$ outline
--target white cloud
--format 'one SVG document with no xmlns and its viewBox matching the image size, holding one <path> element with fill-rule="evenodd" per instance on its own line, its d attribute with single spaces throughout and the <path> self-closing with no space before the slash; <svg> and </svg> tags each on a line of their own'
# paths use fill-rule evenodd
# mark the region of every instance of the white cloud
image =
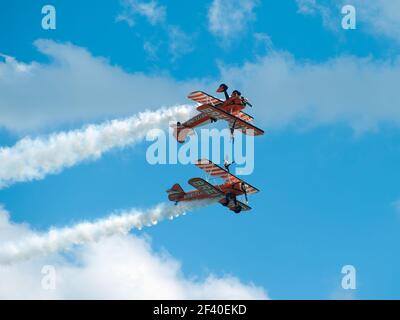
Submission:
<svg viewBox="0 0 400 320">
<path fill-rule="evenodd" d="M 274 52 L 253 63 L 247 63 L 239 67 L 231 67 L 221 66 L 221 78 L 225 82 L 231 84 L 231 88 L 237 88 L 253 102 L 254 108 L 250 111 L 256 115 L 256 121 L 262 121 L 267 128 L 276 129 L 292 125 L 306 127 L 337 124 L 346 124 L 358 132 L 374 130 L 385 124 L 400 125 L 400 110 L 398 106 L 398 88 L 397 81 L 400 77 L 400 59 L 381 61 L 370 58 L 362 58 L 347 56 L 338 57 L 322 63 L 301 62 L 294 59 L 290 54 L 279 52 Z"/>
<path fill-rule="evenodd" d="M 359 22 L 366 23 L 369 33 L 377 35 L 382 35 L 399 43 L 400 35 L 400 1 L 396 0 L 355 0 L 351 2 L 356 8 Z"/>
<path fill-rule="evenodd" d="M 119 22 L 123 22 L 127 23 L 129 27 L 133 27 L 135 24 L 135 22 L 131 16 L 125 12 L 122 12 L 124 13 L 120 13 L 116 18 L 116 21 Z"/>
<path fill-rule="evenodd" d="M 296 1 L 298 8 L 298 13 L 305 14 L 310 14 L 314 15 L 317 11 L 317 4 L 316 0 L 296 0 Z"/>
<path fill-rule="evenodd" d="M 358 25 L 357 29 L 378 36 L 383 36 L 387 38 L 398 42 L 400 38 L 400 1 L 396 0 L 355 0 L 351 1 L 343 0 L 338 1 L 328 0 L 323 1 L 319 0 L 296 0 L 299 9 L 299 13 L 309 15 L 321 15 L 324 26 L 332 30 L 339 30 L 341 27 L 341 17 L 342 19 L 341 8 L 345 5 L 352 5 L 356 8 L 357 20 Z"/>
<path fill-rule="evenodd" d="M 335 19 L 335 17 L 339 17 L 340 10 L 336 15 L 332 12 L 333 8 L 330 5 L 324 4 L 320 1 L 314 0 L 296 0 L 298 7 L 298 13 L 302 14 L 315 16 L 320 15 L 322 19 L 323 25 L 327 28 L 331 30 L 337 31 L 341 25 L 340 23 L 340 19 Z"/>
<path fill-rule="evenodd" d="M 143 45 L 144 52 L 145 51 L 147 54 L 147 58 L 150 60 L 158 60 L 158 54 L 160 47 L 160 43 L 157 43 L 146 40 Z"/>
<path fill-rule="evenodd" d="M 156 128 L 167 128 L 171 121 L 181 121 L 189 117 L 191 108 L 184 106 L 179 106 L 166 109 L 162 109 L 152 112 L 142 112 L 135 116 L 121 120 L 115 120 L 97 125 L 89 125 L 82 129 L 65 132 L 59 132 L 45 137 L 31 138 L 27 137 L 17 142 L 14 146 L 0 148 L 0 188 L 16 182 L 35 180 L 44 178 L 47 174 L 59 173 L 62 169 L 73 166 L 85 160 L 92 160 L 101 157 L 103 153 L 117 147 L 122 148 L 144 139 L 149 131 Z"/>
<path fill-rule="evenodd" d="M 0 63 L 0 127 L 15 131 L 35 130 L 48 126 L 57 127 L 58 125 L 130 115 L 148 108 L 156 108 L 179 104 L 188 100 L 184 97 L 193 89 L 193 84 L 180 83 L 167 76 L 147 75 L 140 73 L 127 73 L 120 68 L 112 65 L 104 58 L 94 57 L 85 49 L 69 44 L 62 44 L 47 40 L 39 40 L 34 43 L 39 51 L 50 58 L 50 62 L 41 64 L 36 62 L 22 63 L 11 57 Z"/>
<path fill-rule="evenodd" d="M 400 124 L 400 113 L 397 103 L 397 80 L 400 76 L 400 60 L 396 58 L 385 60 L 347 56 L 343 56 L 318 63 L 297 60 L 288 53 L 269 50 L 267 54 L 254 62 L 238 66 L 220 65 L 220 77 L 213 79 L 187 80 L 181 84 L 169 77 L 136 73 L 128 73 L 117 67 L 111 65 L 102 58 L 94 57 L 86 50 L 69 44 L 61 44 L 44 40 L 36 42 L 39 49 L 53 60 L 45 65 L 34 62 L 23 64 L 14 59 L 0 63 L 0 126 L 13 130 L 27 130 L 79 121 L 95 120 L 104 117 L 127 115 L 142 110 L 147 106 L 153 108 L 188 101 L 186 97 L 189 92 L 196 90 L 204 90 L 212 93 L 221 81 L 227 83 L 232 89 L 237 88 L 254 103 L 254 108 L 248 112 L 256 114 L 256 123 L 267 128 L 281 128 L 291 125 L 297 125 L 301 119 L 303 126 L 330 125 L 340 123 L 350 126 L 358 131 L 378 129 L 381 124 L 390 123 L 396 125 Z"/>
<path fill-rule="evenodd" d="M 186 33 L 182 31 L 182 29 L 176 26 L 169 26 L 168 29 L 168 43 L 169 51 L 171 55 L 173 60 L 177 59 L 181 56 L 193 51 L 191 36 Z"/>
<path fill-rule="evenodd" d="M 162 47 L 170 54 L 172 62 L 193 50 L 193 45 L 192 36 L 185 32 L 178 26 L 167 23 L 166 11 L 166 7 L 160 5 L 155 1 L 145 2 L 134 0 L 121 0 L 124 9 L 121 14 L 117 17 L 117 21 L 125 21 L 130 27 L 134 27 L 134 17 L 139 14 L 146 17 L 152 25 L 157 25 L 162 26 L 155 33 L 157 36 L 152 36 L 153 40 L 145 39 L 143 47 L 150 60 L 157 60 L 160 49 Z M 153 39 L 157 37 L 158 41 Z M 160 38 L 160 34 L 163 36 Z"/>
<path fill-rule="evenodd" d="M 229 44 L 233 39 L 238 37 L 245 32 L 250 22 L 255 19 L 254 9 L 258 4 L 258 0 L 214 0 L 209 8 L 208 13 L 209 30 L 219 39 L 221 40 L 223 45 Z"/>
<path fill-rule="evenodd" d="M 15 58 L 4 54 L 0 54 L 0 56 L 3 61 L 3 63 L 6 67 L 2 70 L 6 73 L 9 74 L 11 69 L 11 74 L 12 72 L 19 73 L 23 73 L 28 72 L 36 65 L 34 64 L 30 65 L 22 62 L 18 62 Z"/>
<path fill-rule="evenodd" d="M 157 1 L 152 0 L 152 1 L 126 0 L 122 0 L 121 3 L 123 7 L 123 12 L 116 17 L 117 21 L 123 21 L 127 22 L 130 27 L 134 26 L 136 16 L 141 16 L 147 19 L 150 24 L 154 25 L 165 22 L 166 12 L 166 7 L 158 4 Z"/>
<path fill-rule="evenodd" d="M 255 46 L 258 50 L 258 52 L 263 52 L 263 53 L 271 51 L 275 48 L 274 47 L 271 37 L 268 34 L 264 33 L 254 33 L 253 37 L 254 37 L 255 42 Z"/>
<path fill-rule="evenodd" d="M 166 253 L 154 252 L 149 241 L 142 237 L 129 236 L 115 236 L 82 246 L 73 248 L 69 253 L 69 258 L 55 254 L 46 258 L 39 258 L 14 265 L 0 266 L 0 299 L 158 299 L 263 299 L 268 298 L 264 289 L 251 283 L 245 284 L 235 277 L 230 275 L 219 277 L 211 274 L 203 279 L 191 275 L 186 277 L 181 270 L 181 263 Z M 36 234 L 29 226 L 10 223 L 7 212 L 0 210 L 0 241 L 19 238 Z M 55 267 L 56 275 L 56 290 L 42 290 L 41 283 L 44 276 L 41 272 L 43 265 L 51 265 Z"/>
</svg>

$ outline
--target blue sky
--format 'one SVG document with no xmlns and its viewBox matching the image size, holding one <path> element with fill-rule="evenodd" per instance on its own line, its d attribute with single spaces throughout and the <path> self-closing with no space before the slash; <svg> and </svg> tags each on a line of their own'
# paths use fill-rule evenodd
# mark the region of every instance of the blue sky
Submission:
<svg viewBox="0 0 400 320">
<path fill-rule="evenodd" d="M 250 198 L 251 213 L 236 216 L 216 205 L 201 209 L 173 221 L 167 221 L 133 234 L 150 236 L 152 248 L 157 252 L 167 252 L 182 264 L 182 272 L 188 277 L 204 278 L 210 273 L 220 276 L 231 274 L 245 283 L 251 282 L 264 289 L 271 299 L 324 299 L 352 297 L 356 299 L 399 299 L 400 280 L 397 273 L 400 263 L 396 253 L 399 241 L 400 215 L 396 202 L 400 196 L 398 189 L 400 150 L 398 143 L 400 116 L 397 110 L 395 80 L 399 75 L 397 34 L 399 17 L 382 14 L 380 28 L 376 27 L 370 17 L 370 10 L 377 10 L 372 1 L 353 1 L 358 13 L 356 30 L 343 30 L 340 26 L 342 15 L 337 1 L 239 1 L 234 10 L 226 1 L 152 1 L 162 14 L 154 21 L 139 12 L 128 11 L 129 22 L 117 18 L 133 3 L 149 3 L 149 1 L 132 1 L 125 6 L 123 1 L 51 1 L 57 11 L 57 30 L 41 29 L 41 7 L 49 2 L 17 0 L 2 6 L 0 21 L 0 52 L 26 64 L 37 63 L 42 70 L 57 69 L 56 92 L 43 92 L 36 97 L 44 102 L 23 101 L 26 84 L 15 82 L 15 88 L 21 88 L 21 98 L 12 97 L 0 106 L 4 110 L 0 140 L 3 146 L 12 146 L 23 137 L 79 128 L 84 124 L 128 116 L 149 107 L 189 103 L 184 94 L 192 90 L 214 90 L 222 80 L 237 87 L 255 106 L 248 112 L 256 116 L 256 123 L 266 131 L 266 135 L 255 140 L 255 173 L 244 178 L 262 191 Z M 41 180 L 15 184 L 0 191 L 0 200 L 15 223 L 27 223 L 35 230 L 45 231 L 52 226 L 59 227 L 102 217 L 115 209 L 146 208 L 166 200 L 165 190 L 177 181 L 188 190 L 187 179 L 202 174 L 196 167 L 189 165 L 149 165 L 145 157 L 147 142 L 132 147 L 112 150 L 95 161 L 87 161 Z M 62 102 L 65 96 L 76 96 L 76 102 L 88 98 L 85 86 L 69 91 L 70 83 L 64 81 L 64 73 L 87 72 L 89 82 L 97 57 L 103 57 L 101 64 L 120 67 L 123 86 L 125 75 L 132 75 L 132 84 L 142 81 L 149 84 L 143 93 L 134 88 L 120 97 L 126 108 L 118 110 L 118 96 L 115 105 L 104 106 L 97 112 L 96 105 L 78 105 L 72 112 Z M 355 266 L 357 273 L 357 289 L 349 293 L 341 288 L 341 267 L 348 264 Z M 213 5 L 227 6 L 219 32 L 212 29 L 209 14 Z M 83 64 L 64 64 L 59 58 L 67 42 L 71 48 L 70 59 Z M 235 23 L 230 17 L 242 5 L 252 8 Z M 52 54 L 42 53 L 34 43 L 39 39 L 52 40 L 47 48 Z M 391 4 L 383 0 L 377 2 L 381 13 L 387 13 Z M 85 48 L 88 57 L 82 60 L 77 48 Z M 9 106 L 18 106 L 19 114 L 13 116 Z M 112 95 L 117 83 L 106 93 L 99 91 L 99 95 Z M 277 62 L 289 67 L 280 73 Z M 164 89 L 152 83 L 158 78 Z M 49 105 L 58 110 L 47 113 Z M 307 90 L 297 90 L 300 83 Z M 301 12 L 300 8 L 308 8 L 308 13 Z M 93 78 L 94 85 L 102 79 Z"/>
</svg>

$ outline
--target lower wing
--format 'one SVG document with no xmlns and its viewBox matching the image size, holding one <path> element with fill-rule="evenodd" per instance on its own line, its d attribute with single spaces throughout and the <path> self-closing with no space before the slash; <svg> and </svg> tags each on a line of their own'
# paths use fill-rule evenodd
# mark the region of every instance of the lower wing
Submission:
<svg viewBox="0 0 400 320">
<path fill-rule="evenodd" d="M 234 203 L 230 202 L 230 205 L 229 203 L 228 207 L 231 211 L 235 211 L 237 205 L 241 207 L 241 211 L 250 211 L 251 209 L 252 208 L 242 202 L 238 200 L 237 200 L 236 204 L 236 207 Z"/>
<path fill-rule="evenodd" d="M 256 136 L 264 134 L 264 131 L 245 121 L 235 116 L 216 107 L 209 105 L 202 105 L 197 108 L 197 110 L 211 118 L 224 120 L 233 125 L 235 129 L 239 129 L 245 134 L 252 135 Z"/>
</svg>

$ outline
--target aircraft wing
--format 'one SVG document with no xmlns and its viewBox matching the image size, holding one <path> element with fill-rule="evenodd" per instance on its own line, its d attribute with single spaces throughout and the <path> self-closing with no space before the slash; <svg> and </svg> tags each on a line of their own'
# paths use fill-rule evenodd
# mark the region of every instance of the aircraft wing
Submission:
<svg viewBox="0 0 400 320">
<path fill-rule="evenodd" d="M 254 118 L 246 113 L 245 113 L 241 111 L 235 115 L 237 117 L 246 122 L 249 122 L 254 120 Z"/>
<path fill-rule="evenodd" d="M 219 119 L 224 120 L 233 125 L 235 129 L 241 129 L 242 133 L 256 136 L 264 134 L 264 131 L 243 120 L 240 118 L 231 114 L 211 105 L 204 104 L 198 107 L 197 110 L 203 113 L 208 115 L 211 119 Z M 246 115 L 245 113 L 242 114 Z"/>
<path fill-rule="evenodd" d="M 223 101 L 208 94 L 202 91 L 195 91 L 191 93 L 190 93 L 188 97 L 188 98 L 197 102 L 203 105 L 203 104 L 207 104 L 216 105 L 221 104 Z"/>
<path fill-rule="evenodd" d="M 212 176 L 217 177 L 219 177 L 225 180 L 226 182 L 234 184 L 234 183 L 243 182 L 245 185 L 247 194 L 252 194 L 258 192 L 259 192 L 259 190 L 251 185 L 225 170 L 221 167 L 215 164 L 209 160 L 207 159 L 200 159 L 195 163 L 197 167 L 198 167 L 204 171 Z"/>
<path fill-rule="evenodd" d="M 249 206 L 245 204 L 240 201 L 237 201 L 237 205 L 239 205 L 241 207 L 242 211 L 247 211 L 251 210 L 251 206 L 250 208 Z M 233 211 L 234 211 L 235 207 L 234 202 L 233 204 L 232 200 L 228 206 L 229 209 Z"/>
<path fill-rule="evenodd" d="M 225 196 L 223 192 L 214 186 L 203 179 L 199 178 L 192 178 L 187 182 L 195 188 L 211 198 L 222 198 Z"/>
<path fill-rule="evenodd" d="M 193 178 L 188 181 L 188 183 L 201 192 L 206 195 L 210 196 L 210 198 L 214 198 L 217 200 L 221 200 L 225 198 L 225 194 L 220 190 L 215 187 L 215 186 L 200 178 Z M 237 201 L 237 205 L 241 206 L 242 211 L 247 211 L 251 210 L 251 207 L 238 200 Z M 232 211 L 235 211 L 236 207 L 233 201 L 232 201 L 228 204 L 228 208 Z"/>
</svg>

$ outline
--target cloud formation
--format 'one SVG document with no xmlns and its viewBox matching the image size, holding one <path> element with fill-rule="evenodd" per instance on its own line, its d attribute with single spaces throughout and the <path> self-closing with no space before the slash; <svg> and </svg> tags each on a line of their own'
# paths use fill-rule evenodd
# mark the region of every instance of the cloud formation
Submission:
<svg viewBox="0 0 400 320">
<path fill-rule="evenodd" d="M 116 21 L 125 21 L 131 27 L 135 25 L 135 16 L 141 16 L 147 19 L 150 24 L 155 25 L 159 23 L 163 23 L 165 21 L 166 13 L 166 7 L 158 4 L 158 2 L 153 0 L 151 1 L 127 0 L 122 0 L 121 3 L 123 7 L 123 12 L 117 16 Z"/>
<path fill-rule="evenodd" d="M 239 67 L 221 66 L 221 79 L 231 84 L 231 88 L 239 88 L 245 96 L 249 98 L 255 107 L 251 110 L 257 121 L 262 121 L 267 128 L 279 129 L 287 127 L 295 127 L 310 128 L 318 126 L 339 124 L 349 126 L 358 133 L 379 129 L 383 125 L 400 126 L 400 112 L 397 101 L 397 80 L 400 76 L 400 59 L 396 58 L 392 60 L 376 60 L 371 57 L 365 58 L 346 56 L 334 58 L 322 63 L 317 63 L 297 61 L 293 56 L 287 53 L 275 51 L 253 63 L 247 63 Z"/>
<path fill-rule="evenodd" d="M 314 0 L 296 0 L 298 8 L 298 13 L 306 15 L 317 16 L 317 15 L 321 16 L 324 27 L 333 31 L 338 31 L 341 25 L 340 20 L 340 11 L 339 7 L 333 8 L 333 4 L 331 7 L 329 0 L 325 4 L 320 1 Z M 334 14 L 333 9 L 337 9 L 337 14 Z"/>
<path fill-rule="evenodd" d="M 92 56 L 87 50 L 68 43 L 61 44 L 50 40 L 39 40 L 34 43 L 38 50 L 49 58 L 49 63 L 39 63 L 34 61 L 30 63 L 22 63 L 11 57 L 0 59 L 0 94 L 2 98 L 0 102 L 0 126 L 15 132 L 35 131 L 45 127 L 55 128 L 61 125 L 79 123 L 132 115 L 145 109 L 157 109 L 163 106 L 170 106 L 187 102 L 185 97 L 194 87 L 182 84 L 166 76 L 147 76 L 141 73 L 128 73 L 117 66 L 113 66 L 104 58 Z"/>
<path fill-rule="evenodd" d="M 166 253 L 158 253 L 153 251 L 149 241 L 145 238 L 132 235 L 115 235 L 125 233 L 126 229 L 120 225 L 120 231 L 107 233 L 107 238 L 101 237 L 96 237 L 96 242 L 86 234 L 83 238 L 84 245 L 78 247 L 74 246 L 69 250 L 68 258 L 64 256 L 54 253 L 45 258 L 40 257 L 17 264 L 0 266 L 0 299 L 7 299 L 166 299 L 264 299 L 268 297 L 264 289 L 251 283 L 245 284 L 235 277 L 228 274 L 221 277 L 210 274 L 205 277 L 185 276 L 178 261 Z M 9 214 L 2 208 L 0 214 L 0 241 L 33 238 L 42 236 L 31 229 L 28 225 L 12 223 L 9 219 Z M 41 272 L 44 265 L 49 265 L 55 269 L 55 290 L 45 290 L 42 283 L 46 275 Z M 70 230 L 68 236 L 65 228 L 64 238 L 70 237 L 73 232 L 85 233 L 82 229 L 91 228 L 87 225 L 82 225 L 77 229 Z M 113 223 L 115 228 L 117 224 L 115 220 L 103 220 L 103 225 L 109 232 Z M 98 229 L 95 233 L 99 236 Z M 51 246 L 50 242 L 47 248 Z"/>
<path fill-rule="evenodd" d="M 400 2 L 396 0 L 355 0 L 351 2 L 356 8 L 359 21 L 366 24 L 368 32 L 376 36 L 383 36 L 391 40 L 398 42 L 400 41 Z M 344 5 L 345 1 L 343 1 Z"/>
<path fill-rule="evenodd" d="M 34 62 L 26 64 L 9 57 L 0 62 L 0 126 L 15 131 L 32 130 L 47 126 L 55 126 L 72 122 L 94 120 L 105 117 L 127 115 L 143 109 L 144 105 L 153 108 L 188 101 L 186 97 L 189 92 L 200 89 L 212 93 L 220 82 L 227 83 L 231 89 L 239 89 L 255 106 L 250 112 L 256 115 L 256 121 L 260 126 L 278 129 L 294 126 L 310 127 L 341 124 L 349 126 L 359 132 L 379 129 L 380 125 L 390 124 L 398 126 L 400 122 L 400 114 L 397 104 L 397 80 L 400 76 L 400 61 L 398 57 L 385 60 L 378 60 L 371 57 L 340 56 L 320 63 L 297 60 L 289 53 L 273 50 L 253 61 L 237 66 L 219 65 L 220 76 L 214 79 L 194 79 L 181 83 L 168 77 L 125 72 L 121 69 L 111 65 L 104 59 L 92 56 L 87 50 L 72 45 L 41 40 L 36 43 L 40 51 L 53 59 L 47 65 Z M 19 94 L 24 89 L 24 95 Z"/>
<path fill-rule="evenodd" d="M 147 2 L 135 0 L 122 0 L 121 2 L 123 9 L 122 13 L 117 17 L 117 21 L 124 21 L 131 27 L 135 27 L 134 17 L 138 15 L 145 16 L 151 25 L 160 27 L 154 34 L 155 36 L 144 39 L 143 48 L 148 55 L 148 60 L 158 60 L 158 56 L 163 48 L 170 54 L 172 63 L 180 57 L 192 51 L 194 46 L 193 47 L 192 35 L 186 33 L 178 25 L 174 25 L 167 22 L 167 18 L 166 7 L 158 4 L 155 0 Z M 159 37 L 161 33 L 162 37 Z"/>
<path fill-rule="evenodd" d="M 208 20 L 210 32 L 216 36 L 220 41 L 221 39 L 223 45 L 228 45 L 233 38 L 237 38 L 245 32 L 248 27 L 249 23 L 255 19 L 254 9 L 258 4 L 258 0 L 213 0 L 213 1 L 208 10 Z"/>
<path fill-rule="evenodd" d="M 346 5 L 350 5 L 355 6 L 358 26 L 357 29 L 376 36 L 381 36 L 394 41 L 399 42 L 400 36 L 400 2 L 396 0 L 354 0 L 350 2 L 345 0 L 336 1 L 334 0 L 296 0 L 299 9 L 298 12 L 302 14 L 317 16 L 321 16 L 324 26 L 331 30 L 339 31 L 341 27 L 341 19 L 343 16 L 341 13 L 341 8 Z"/>
</svg>

